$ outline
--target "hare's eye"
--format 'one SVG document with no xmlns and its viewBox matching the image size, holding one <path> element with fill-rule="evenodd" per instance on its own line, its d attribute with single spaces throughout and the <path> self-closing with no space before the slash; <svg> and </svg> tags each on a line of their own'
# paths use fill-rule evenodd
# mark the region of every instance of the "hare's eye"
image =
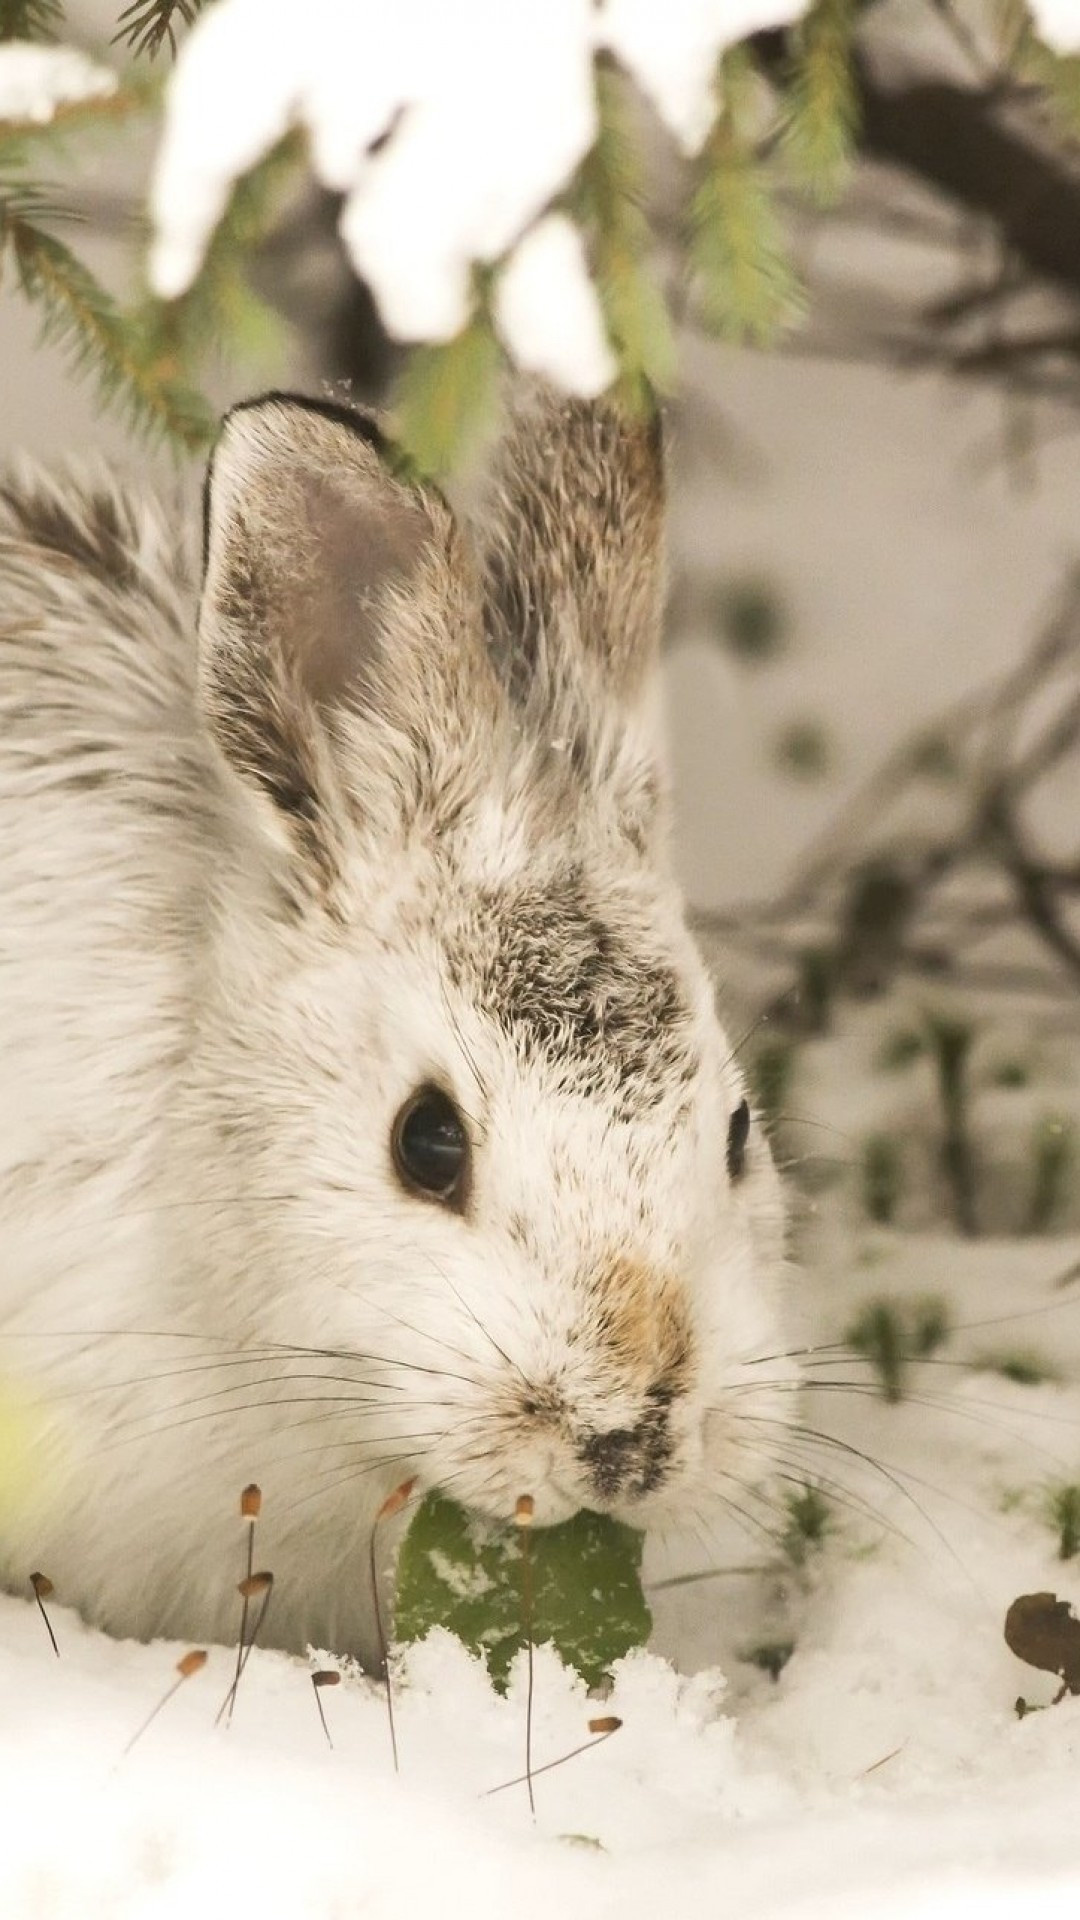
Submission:
<svg viewBox="0 0 1080 1920">
<path fill-rule="evenodd" d="M 728 1127 L 726 1154 L 726 1162 L 729 1175 L 733 1181 L 739 1179 L 745 1170 L 745 1156 L 751 1121 L 750 1108 L 744 1098 L 731 1115 Z"/>
<path fill-rule="evenodd" d="M 403 1185 L 412 1193 L 441 1202 L 460 1211 L 464 1209 L 469 1161 L 469 1140 L 461 1117 L 451 1097 L 433 1084 L 420 1087 L 399 1111 L 392 1130 L 391 1147 L 395 1168 Z"/>
</svg>

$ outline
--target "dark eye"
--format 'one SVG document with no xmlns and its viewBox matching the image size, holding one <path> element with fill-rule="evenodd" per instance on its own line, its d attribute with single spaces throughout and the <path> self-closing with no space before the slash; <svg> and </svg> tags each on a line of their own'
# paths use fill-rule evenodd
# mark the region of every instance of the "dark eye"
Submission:
<svg viewBox="0 0 1080 1920">
<path fill-rule="evenodd" d="M 743 1174 L 745 1167 L 745 1156 L 751 1121 L 750 1109 L 745 1098 L 734 1111 L 729 1119 L 726 1153 L 727 1170 L 731 1179 L 736 1180 Z"/>
<path fill-rule="evenodd" d="M 398 1176 L 409 1191 L 462 1210 L 464 1203 L 469 1160 L 469 1145 L 464 1123 L 452 1099 L 440 1089 L 429 1084 L 417 1090 L 401 1109 L 395 1121 L 391 1139 L 392 1154 Z"/>
</svg>

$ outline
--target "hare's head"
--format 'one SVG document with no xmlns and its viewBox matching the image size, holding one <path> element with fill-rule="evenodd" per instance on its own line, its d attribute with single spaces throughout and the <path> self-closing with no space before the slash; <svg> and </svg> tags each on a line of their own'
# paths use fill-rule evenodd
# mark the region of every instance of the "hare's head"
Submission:
<svg viewBox="0 0 1080 1920">
<path fill-rule="evenodd" d="M 349 410 L 272 395 L 229 415 L 210 468 L 200 643 L 201 699 L 232 796 L 233 844 L 217 879 L 217 932 L 204 1018 L 203 1099 L 218 1128 L 220 1193 L 244 1198 L 233 1221 L 224 1198 L 218 1232 L 231 1260 L 230 1310 L 252 1338 L 315 1347 L 350 1365 L 364 1392 L 337 1409 L 326 1458 L 343 1466 L 325 1497 L 341 1509 L 411 1466 L 464 1502 L 505 1515 L 529 1492 L 543 1521 L 589 1506 L 641 1523 L 698 1514 L 763 1462 L 776 1411 L 752 1363 L 774 1348 L 783 1222 L 776 1174 L 684 919 L 668 860 L 656 678 L 662 587 L 663 472 L 659 432 L 598 406 L 541 399 L 515 416 L 479 536 L 460 529 L 441 495 L 396 475 L 377 430 Z"/>
</svg>

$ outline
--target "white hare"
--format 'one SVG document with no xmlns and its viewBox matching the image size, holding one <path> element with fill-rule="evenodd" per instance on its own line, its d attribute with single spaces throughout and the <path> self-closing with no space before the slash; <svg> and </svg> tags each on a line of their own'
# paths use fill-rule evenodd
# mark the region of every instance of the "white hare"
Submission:
<svg viewBox="0 0 1080 1920">
<path fill-rule="evenodd" d="M 100 476 L 28 477 L 7 484 L 0 520 L 0 1395 L 19 1377 L 36 1402 L 22 1498 L 0 1510 L 0 1575 L 17 1588 L 38 1565 L 88 1618 L 119 1634 L 227 1637 L 235 1633 L 239 1489 L 254 1479 L 265 1493 L 260 1559 L 276 1573 L 266 1637 L 375 1654 L 366 1552 L 375 1508 L 408 1473 L 494 1515 L 531 1493 L 540 1523 L 592 1506 L 642 1526 L 704 1521 L 762 1468 L 788 1405 L 754 1361 L 778 1348 L 783 1219 L 777 1178 L 685 922 L 668 859 L 657 689 L 664 484 L 659 433 L 596 406 L 536 397 L 517 412 L 479 534 L 459 528 L 441 495 L 398 477 L 375 425 L 347 408 L 272 394 L 228 415 L 209 468 L 202 595 L 163 507 Z"/>
</svg>

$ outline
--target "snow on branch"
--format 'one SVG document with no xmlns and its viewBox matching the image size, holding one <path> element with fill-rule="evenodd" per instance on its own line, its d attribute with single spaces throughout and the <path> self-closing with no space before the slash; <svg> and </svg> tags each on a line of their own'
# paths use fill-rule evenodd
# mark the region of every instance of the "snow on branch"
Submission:
<svg viewBox="0 0 1080 1920">
<path fill-rule="evenodd" d="M 631 73 L 686 153 L 699 151 L 714 121 L 716 64 L 725 48 L 757 29 L 787 23 L 805 10 L 805 0 L 523 0 L 396 0 L 393 8 L 332 0 L 221 0 L 197 21 L 180 54 L 167 101 L 165 130 L 152 192 L 154 287 L 163 298 L 175 298 L 193 282 L 234 183 L 295 126 L 307 130 L 315 172 L 325 186 L 346 196 L 340 231 L 353 265 L 370 286 L 388 331 L 404 341 L 449 341 L 470 320 L 474 267 L 500 266 L 504 276 L 494 304 L 495 325 L 511 357 L 587 394 L 610 383 L 615 367 L 580 236 L 566 213 L 553 209 L 598 138 L 595 56 L 610 53 Z"/>
<path fill-rule="evenodd" d="M 12 40 L 0 45 L 0 123 L 44 125 L 50 122 L 61 107 L 107 96 L 117 89 L 117 76 L 73 47 L 47 46 Z"/>
</svg>

